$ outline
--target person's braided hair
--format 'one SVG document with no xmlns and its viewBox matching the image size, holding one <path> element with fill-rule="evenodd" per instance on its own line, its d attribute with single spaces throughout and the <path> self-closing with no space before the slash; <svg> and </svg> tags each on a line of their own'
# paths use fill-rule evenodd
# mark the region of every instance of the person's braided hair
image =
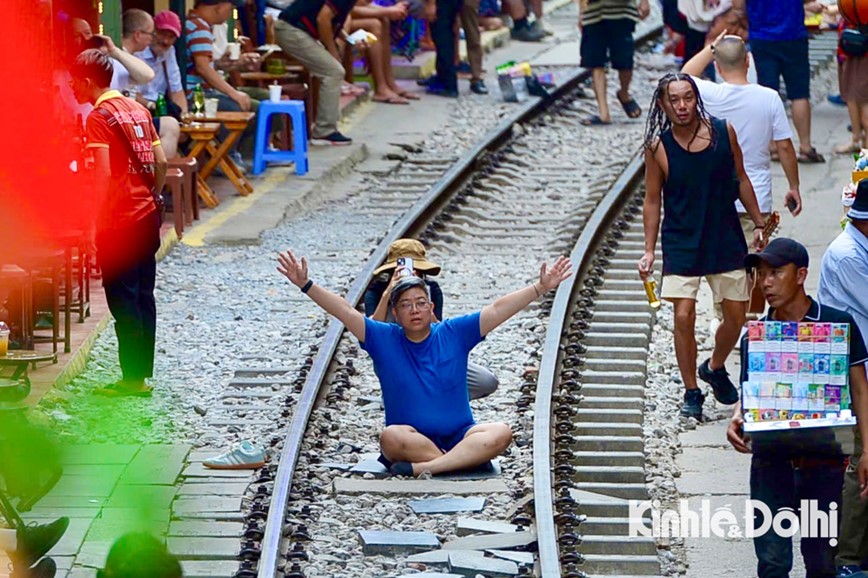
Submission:
<svg viewBox="0 0 868 578">
<path fill-rule="evenodd" d="M 646 128 L 644 140 L 644 149 L 651 151 L 656 150 L 655 142 L 659 144 L 659 139 L 662 134 L 671 128 L 671 122 L 662 105 L 662 100 L 668 97 L 668 88 L 671 83 L 681 81 L 689 82 L 697 100 L 697 114 L 699 122 L 687 146 L 688 150 L 690 145 L 696 137 L 702 124 L 708 127 L 710 135 L 710 146 L 714 147 L 716 143 L 716 136 L 710 115 L 705 108 L 697 86 L 693 78 L 687 74 L 678 72 L 667 74 L 660 79 L 653 95 L 646 123 Z"/>
</svg>

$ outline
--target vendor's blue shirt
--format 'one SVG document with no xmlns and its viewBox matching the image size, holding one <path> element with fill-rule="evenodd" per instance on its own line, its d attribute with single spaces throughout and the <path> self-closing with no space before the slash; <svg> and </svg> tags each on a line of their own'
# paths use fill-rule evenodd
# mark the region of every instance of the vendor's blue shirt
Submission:
<svg viewBox="0 0 868 578">
<path fill-rule="evenodd" d="M 365 319 L 365 342 L 360 345 L 371 357 L 381 385 L 387 425 L 410 425 L 425 436 L 448 436 L 474 424 L 467 391 L 467 368 L 469 351 L 483 339 L 480 333 L 480 313 L 475 313 L 432 324 L 429 337 L 418 344 L 406 338 L 403 328 L 398 325 Z"/>
<path fill-rule="evenodd" d="M 748 20 L 750 40 L 779 41 L 786 41 L 799 40 L 807 37 L 807 30 L 804 23 L 805 15 L 803 0 L 747 0 L 746 9 Z"/>
</svg>

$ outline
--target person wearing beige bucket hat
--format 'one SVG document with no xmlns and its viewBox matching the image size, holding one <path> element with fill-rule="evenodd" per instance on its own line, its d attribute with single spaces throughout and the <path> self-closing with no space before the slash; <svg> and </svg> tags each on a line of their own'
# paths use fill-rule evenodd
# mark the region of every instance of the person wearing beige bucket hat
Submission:
<svg viewBox="0 0 868 578">
<path fill-rule="evenodd" d="M 402 258 L 412 259 L 414 275 L 425 281 L 434 307 L 434 316 L 436 321 L 443 320 L 443 296 L 439 283 L 427 277 L 439 275 L 441 267 L 427 259 L 426 248 L 420 241 L 413 239 L 398 239 L 390 245 L 385 262 L 374 271 L 374 279 L 369 286 L 364 296 L 365 308 L 365 315 L 377 321 L 396 323 L 389 302 L 392 289 L 401 278 L 397 261 Z M 467 375 L 469 399 L 473 400 L 488 396 L 496 390 L 499 384 L 497 377 L 487 368 L 469 361 Z"/>
</svg>

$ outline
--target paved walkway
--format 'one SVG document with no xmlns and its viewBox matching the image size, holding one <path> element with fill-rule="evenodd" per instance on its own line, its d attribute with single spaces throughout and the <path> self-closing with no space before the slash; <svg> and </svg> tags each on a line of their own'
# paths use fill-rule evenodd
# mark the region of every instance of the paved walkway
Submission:
<svg viewBox="0 0 868 578">
<path fill-rule="evenodd" d="M 821 258 L 829 243 L 841 232 L 839 221 L 842 214 L 840 199 L 842 186 L 851 179 L 852 157 L 838 156 L 831 153 L 834 146 L 846 141 L 848 120 L 846 109 L 825 102 L 814 108 L 813 116 L 813 139 L 817 150 L 824 154 L 829 162 L 819 165 L 800 165 L 801 192 L 803 200 L 803 214 L 794 219 L 782 207 L 787 184 L 779 164 L 773 164 L 775 208 L 781 212 L 782 222 L 779 235 L 798 239 L 808 247 L 811 261 L 806 286 L 809 294 L 816 295 Z M 676 479 L 678 490 L 696 507 L 702 498 L 710 498 L 712 509 L 730 504 L 739 519 L 744 519 L 744 502 L 749 496 L 749 475 L 750 457 L 735 452 L 725 439 L 727 419 L 703 425 L 681 436 L 684 453 L 677 460 L 682 476 Z M 687 577 L 728 576 L 755 576 L 756 564 L 752 541 L 745 539 L 727 539 L 710 538 L 687 540 L 689 568 Z M 696 323 L 709 325 L 710 296 L 706 295 L 707 301 L 701 309 Z M 804 567 L 797 552 L 792 578 L 804 577 Z M 727 364 L 731 375 L 739 375 L 739 359 L 733 354 Z"/>
</svg>

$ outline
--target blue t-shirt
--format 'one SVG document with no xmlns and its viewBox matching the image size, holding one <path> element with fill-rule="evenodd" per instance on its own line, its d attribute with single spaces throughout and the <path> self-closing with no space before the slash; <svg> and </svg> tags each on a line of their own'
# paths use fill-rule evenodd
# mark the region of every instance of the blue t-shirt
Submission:
<svg viewBox="0 0 868 578">
<path fill-rule="evenodd" d="M 804 23 L 805 15 L 803 0 L 747 0 L 746 8 L 748 20 L 750 40 L 781 41 L 789 41 L 802 39 L 807 37 L 807 30 Z"/>
<path fill-rule="evenodd" d="M 409 425 L 428 437 L 453 435 L 463 428 L 474 425 L 467 390 L 467 368 L 469 351 L 483 339 L 480 333 L 480 315 L 478 312 L 431 325 L 430 335 L 420 343 L 415 343 L 406 338 L 402 327 L 365 318 L 365 342 L 360 345 L 371 356 L 381 387 L 386 417 L 386 425 Z"/>
</svg>

